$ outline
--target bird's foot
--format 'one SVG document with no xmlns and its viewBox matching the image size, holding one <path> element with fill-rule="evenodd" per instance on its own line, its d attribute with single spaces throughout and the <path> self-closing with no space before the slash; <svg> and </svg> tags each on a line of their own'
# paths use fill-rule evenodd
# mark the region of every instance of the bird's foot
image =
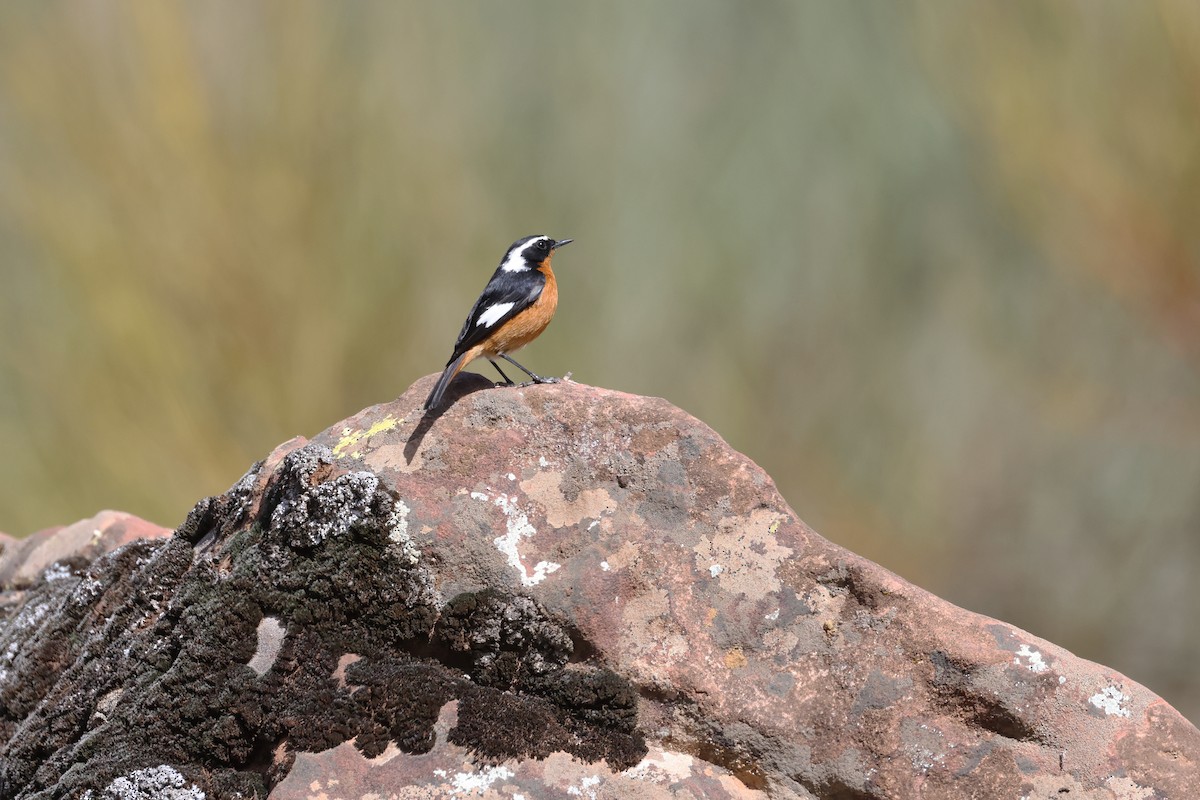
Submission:
<svg viewBox="0 0 1200 800">
<path fill-rule="evenodd" d="M 518 385 L 521 389 L 540 384 L 552 384 L 559 383 L 562 379 L 554 377 L 546 377 L 533 375 L 532 380 L 524 382 Z"/>
</svg>

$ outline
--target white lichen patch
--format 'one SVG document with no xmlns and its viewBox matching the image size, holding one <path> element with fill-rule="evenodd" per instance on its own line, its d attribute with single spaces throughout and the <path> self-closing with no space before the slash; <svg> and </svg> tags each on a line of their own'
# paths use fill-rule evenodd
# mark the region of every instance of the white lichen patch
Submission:
<svg viewBox="0 0 1200 800">
<path fill-rule="evenodd" d="M 56 562 L 43 570 L 43 579 L 47 582 L 53 582 L 65 579 L 73 576 L 70 567 L 60 562 Z"/>
<path fill-rule="evenodd" d="M 394 501 L 392 510 L 387 519 L 388 539 L 393 542 L 403 558 L 411 565 L 415 565 L 419 559 L 421 554 L 409 533 L 409 515 L 411 510 L 403 500 L 398 499 Z"/>
<path fill-rule="evenodd" d="M 1116 686 L 1109 686 L 1089 698 L 1089 703 L 1109 716 L 1114 715 L 1125 717 L 1130 717 L 1130 711 L 1123 706 L 1132 698 L 1122 693 Z"/>
<path fill-rule="evenodd" d="M 718 576 L 724 571 L 724 567 L 720 564 L 713 564 L 709 566 L 710 576 L 714 578 Z"/>
<path fill-rule="evenodd" d="M 388 537 L 392 542 L 402 543 L 408 540 L 408 516 L 411 510 L 403 500 L 395 500 L 395 516 L 393 524 Z"/>
<path fill-rule="evenodd" d="M 0 683 L 4 682 L 8 678 L 9 668 L 18 652 L 19 646 L 18 641 L 11 641 L 0 658 Z"/>
<path fill-rule="evenodd" d="M 1041 673 L 1047 671 L 1049 668 L 1040 652 L 1026 644 L 1022 644 L 1015 653 L 1013 663 L 1019 666 L 1023 666 L 1035 673 Z"/>
<path fill-rule="evenodd" d="M 379 489 L 380 481 L 378 476 L 368 471 L 351 472 L 315 485 L 305 485 L 322 462 L 322 449 L 305 448 L 287 456 L 283 468 L 297 471 L 295 479 L 300 485 L 294 493 L 280 502 L 271 513 L 270 529 L 287 531 L 291 543 L 306 546 L 318 546 L 328 539 L 341 537 L 376 514 L 375 496 Z M 391 528 L 395 523 L 398 513 L 393 507 L 385 523 Z"/>
<path fill-rule="evenodd" d="M 540 561 L 535 565 L 533 576 L 529 579 L 528 584 L 533 585 L 544 580 L 545 576 L 554 572 L 561 568 L 561 564 L 547 561 Z"/>
<path fill-rule="evenodd" d="M 450 793 L 452 797 L 467 793 L 476 794 L 484 794 L 494 783 L 516 776 L 513 771 L 503 766 L 486 767 L 478 772 L 459 772 L 454 775 L 451 782 Z"/>
<path fill-rule="evenodd" d="M 82 605 L 90 603 L 101 594 L 102 585 L 99 581 L 91 577 L 86 577 L 75 586 L 70 596 L 71 602 Z"/>
<path fill-rule="evenodd" d="M 578 786 L 569 786 L 566 791 L 568 795 L 580 797 L 585 797 L 589 800 L 596 800 L 597 795 L 596 790 L 601 781 L 599 774 L 582 777 Z"/>
<path fill-rule="evenodd" d="M 257 628 L 257 650 L 247 665 L 260 677 L 266 673 L 275 662 L 286 635 L 285 629 L 275 617 L 266 616 L 260 622 Z"/>
<path fill-rule="evenodd" d="M 535 565 L 531 574 L 524 564 L 519 551 L 520 540 L 533 537 L 537 532 L 528 519 L 527 515 L 518 505 L 515 498 L 502 493 L 493 498 L 482 492 L 471 492 L 470 496 L 474 499 L 490 503 L 501 509 L 505 517 L 506 525 L 506 533 L 492 541 L 498 550 L 505 555 L 509 563 L 520 572 L 520 578 L 523 585 L 532 586 L 542 582 L 546 576 L 558 570 L 562 564 L 548 561 L 540 561 Z"/>
<path fill-rule="evenodd" d="M 49 605 L 45 603 L 25 605 L 9 626 L 8 633 L 11 637 L 8 649 L 0 662 L 6 665 L 10 663 L 16 654 L 19 642 L 28 640 L 34 631 L 39 628 L 48 615 Z"/>
<path fill-rule="evenodd" d="M 694 760 L 692 756 L 682 753 L 655 749 L 650 751 L 645 758 L 635 766 L 624 771 L 623 775 L 634 779 L 658 783 L 665 782 L 679 782 L 691 777 Z"/>
<path fill-rule="evenodd" d="M 106 787 L 101 796 L 104 800 L 184 800 L 205 800 L 206 794 L 194 784 L 189 784 L 182 774 L 169 765 L 160 766 L 138 770 L 115 779 Z M 92 796 L 90 790 L 87 796 Z"/>
</svg>

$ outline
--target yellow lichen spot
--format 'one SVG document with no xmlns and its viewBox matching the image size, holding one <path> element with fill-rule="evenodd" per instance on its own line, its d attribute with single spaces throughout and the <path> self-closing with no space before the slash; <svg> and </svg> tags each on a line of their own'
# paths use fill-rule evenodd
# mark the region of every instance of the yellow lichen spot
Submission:
<svg viewBox="0 0 1200 800">
<path fill-rule="evenodd" d="M 726 667 L 731 670 L 742 668 L 747 665 L 748 660 L 740 647 L 735 647 L 725 652 L 724 661 Z"/>
<path fill-rule="evenodd" d="M 377 434 L 394 429 L 404 422 L 403 418 L 398 420 L 389 414 L 365 430 L 354 431 L 348 427 L 343 429 L 343 435 L 333 449 L 334 456 L 339 458 L 343 456 L 347 450 L 357 445 L 361 442 Z M 362 450 L 354 450 L 349 454 L 356 458 L 361 458 Z"/>
<path fill-rule="evenodd" d="M 718 613 L 717 609 L 711 607 L 707 610 L 706 614 L 705 625 L 712 625 L 715 618 Z"/>
<path fill-rule="evenodd" d="M 770 524 L 769 529 L 769 533 L 776 534 L 780 526 L 780 522 L 781 521 L 777 520 Z"/>
</svg>

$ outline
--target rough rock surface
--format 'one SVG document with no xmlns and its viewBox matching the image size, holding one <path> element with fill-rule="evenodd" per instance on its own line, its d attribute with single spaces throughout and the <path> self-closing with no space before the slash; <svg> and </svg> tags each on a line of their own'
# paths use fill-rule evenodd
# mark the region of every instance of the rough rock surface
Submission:
<svg viewBox="0 0 1200 800">
<path fill-rule="evenodd" d="M 573 384 L 495 390 L 478 376 L 463 376 L 439 415 L 419 412 L 432 376 L 394 402 L 366 410 L 314 438 L 285 443 L 223 495 L 200 502 L 174 536 L 35 559 L 42 547 L 5 541 L 0 629 L 0 798 L 470 797 L 691 798 L 1200 798 L 1200 733 L 1157 696 L 1127 678 L 998 621 L 958 609 L 817 536 L 795 516 L 764 473 L 699 422 L 665 402 Z"/>
<path fill-rule="evenodd" d="M 159 538 L 170 534 L 171 530 L 146 521 L 127 513 L 106 510 L 89 519 L 82 520 L 69 526 L 49 528 L 19 539 L 0 533 L 0 586 L 8 590 L 27 588 L 41 578 L 45 570 L 53 565 L 85 564 L 132 541 L 142 538 Z"/>
</svg>

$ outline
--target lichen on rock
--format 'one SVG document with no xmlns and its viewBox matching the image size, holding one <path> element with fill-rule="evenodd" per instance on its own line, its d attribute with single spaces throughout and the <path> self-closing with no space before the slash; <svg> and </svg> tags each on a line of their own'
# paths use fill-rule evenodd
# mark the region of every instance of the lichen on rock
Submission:
<svg viewBox="0 0 1200 800">
<path fill-rule="evenodd" d="M 1010 626 L 956 608 L 818 536 L 798 519 L 763 472 L 704 425 L 664 402 L 573 384 L 495 389 L 481 378 L 460 378 L 437 414 L 420 414 L 432 375 L 392 403 L 367 409 L 313 438 L 284 443 L 222 495 L 200 501 L 174 534 L 117 514 L 42 536 L 37 548 L 5 548 L 0 572 L 0 799 L 202 797 L 389 796 L 403 790 L 440 798 L 487 792 L 506 797 L 791 798 L 1200 796 L 1200 732 L 1143 686 Z M 132 540 L 128 530 L 159 537 Z"/>
<path fill-rule="evenodd" d="M 176 770 L 168 765 L 160 765 L 156 767 L 136 770 L 127 775 L 116 778 L 100 794 L 100 800 L 206 800 L 206 794 L 193 784 L 188 784 L 185 778 Z M 96 794 L 90 789 L 83 794 L 83 800 L 93 800 Z"/>
</svg>

